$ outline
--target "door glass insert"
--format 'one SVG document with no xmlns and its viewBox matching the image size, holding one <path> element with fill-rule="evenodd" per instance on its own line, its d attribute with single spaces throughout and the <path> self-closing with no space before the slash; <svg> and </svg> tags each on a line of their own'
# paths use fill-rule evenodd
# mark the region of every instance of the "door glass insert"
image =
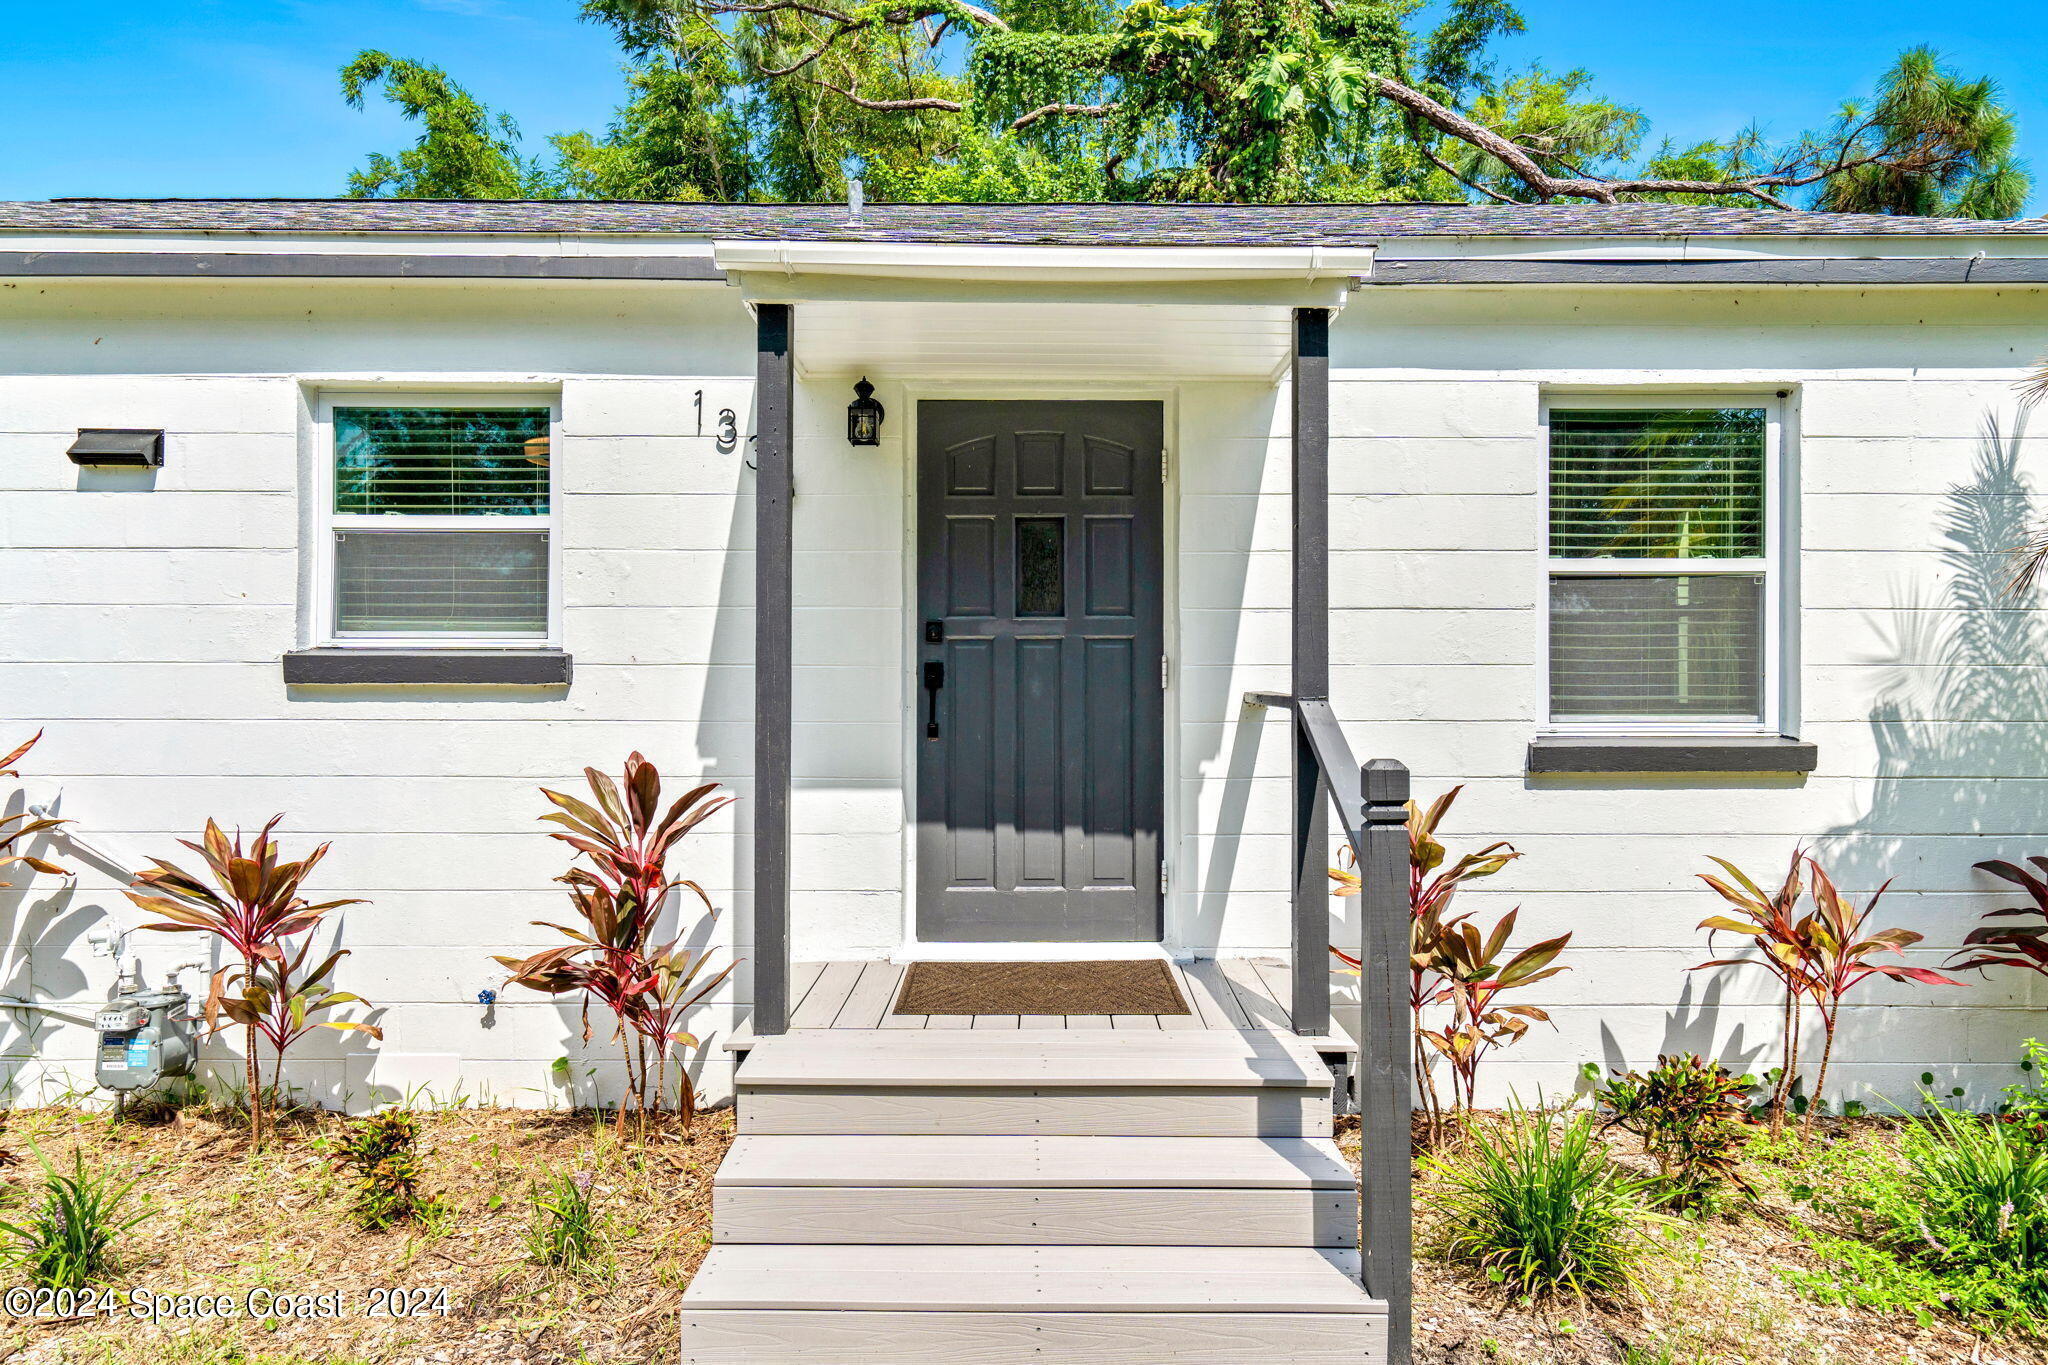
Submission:
<svg viewBox="0 0 2048 1365">
<path fill-rule="evenodd" d="M 1056 517 L 1018 518 L 1016 524 L 1017 570 L 1017 615 L 1028 617 L 1051 617 L 1064 615 L 1064 519 Z"/>
</svg>

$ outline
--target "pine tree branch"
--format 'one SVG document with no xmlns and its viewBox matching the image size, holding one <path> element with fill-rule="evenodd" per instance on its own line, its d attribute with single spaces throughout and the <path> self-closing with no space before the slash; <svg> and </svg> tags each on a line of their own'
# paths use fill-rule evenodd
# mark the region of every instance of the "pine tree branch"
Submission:
<svg viewBox="0 0 2048 1365">
<path fill-rule="evenodd" d="M 1061 103 L 1046 104 L 1024 114 L 1009 124 L 1011 131 L 1018 131 L 1046 117 L 1061 116 L 1104 117 L 1114 112 L 1121 106 L 1117 102 L 1096 105 Z"/>
<path fill-rule="evenodd" d="M 703 0 L 704 11 L 714 14 L 763 14 L 791 12 L 804 14 L 854 29 L 868 26 L 874 20 L 864 19 L 806 0 Z M 984 27 L 1005 32 L 1010 31 L 1007 23 L 991 11 L 961 0 L 956 0 L 960 10 Z M 906 25 L 930 14 L 930 6 L 908 6 L 888 11 L 882 20 L 892 25 Z"/>
<path fill-rule="evenodd" d="M 1503 204 L 1520 204 L 1524 202 L 1490 188 L 1465 176 L 1418 139 L 1417 144 L 1424 157 L 1441 171 L 1465 187 Z"/>
<path fill-rule="evenodd" d="M 1913 174 L 1937 174 L 1968 159 L 1961 149 L 1929 149 L 1913 138 L 1891 138 L 1875 150 L 1862 150 L 1865 138 L 1880 125 L 1876 116 L 1864 117 L 1853 127 L 1839 127 L 1826 143 L 1833 150 L 1825 155 L 1810 142 L 1790 153 L 1772 171 L 1714 179 L 1618 178 L 1593 175 L 1565 162 L 1571 174 L 1552 174 L 1538 153 L 1411 86 L 1379 73 L 1365 76 L 1373 91 L 1415 120 L 1498 161 L 1527 186 L 1534 199 L 1570 198 L 1611 205 L 1620 203 L 1623 195 L 1676 194 L 1714 198 L 1745 197 L 1784 211 L 1793 208 L 1782 192 L 1811 186 L 1860 168 L 1874 165 Z M 837 26 L 811 50 L 788 66 L 763 73 L 772 78 L 803 72 L 845 35 L 882 23 L 897 27 L 923 21 L 929 34 L 931 6 L 912 3 L 896 9 L 856 16 L 811 0 L 700 0 L 707 12 L 717 14 L 801 13 Z M 962 102 L 934 97 L 877 100 L 806 75 L 804 80 L 869 111 L 896 113 L 926 111 L 965 112 Z M 1012 120 L 1010 131 L 1019 131 L 1049 116 L 1104 117 L 1118 109 L 1118 104 L 1085 105 L 1060 103 L 1043 105 Z M 1008 32 L 1010 27 L 994 13 L 962 0 L 955 0 L 938 32 L 959 17 L 986 29 Z M 1461 174 L 1416 137 L 1424 158 L 1469 189 L 1500 203 L 1524 203 Z M 1318 0 L 1326 14 L 1336 14 L 1336 0 Z M 1204 90 L 1213 100 L 1226 97 L 1222 91 Z"/>
<path fill-rule="evenodd" d="M 799 13 L 844 26 L 858 23 L 851 15 L 803 0 L 765 0 L 761 3 L 746 3 L 742 0 L 705 0 L 705 12 L 719 15 L 746 14 Z"/>
<path fill-rule="evenodd" d="M 852 90 L 835 85 L 825 80 L 806 78 L 808 82 L 842 97 L 858 107 L 872 111 L 893 113 L 925 111 L 962 112 L 964 107 L 960 102 L 934 97 L 919 97 L 875 100 L 864 97 Z"/>
<path fill-rule="evenodd" d="M 823 56 L 830 50 L 839 38 L 861 26 L 857 25 L 847 25 L 835 30 L 808 52 L 788 65 L 777 68 L 763 68 L 761 74 L 768 78 L 777 78 L 792 75 L 804 69 Z"/>
<path fill-rule="evenodd" d="M 1838 154 L 1827 166 L 1809 170 L 1788 166 L 1766 174 L 1716 180 L 1574 176 L 1562 177 L 1550 174 L 1532 154 L 1509 138 L 1453 110 L 1420 91 L 1376 73 L 1369 78 L 1379 94 L 1441 132 L 1465 142 L 1503 163 L 1540 198 L 1559 197 L 1585 199 L 1605 204 L 1617 204 L 1623 194 L 1695 194 L 1705 196 L 1748 196 L 1782 209 L 1791 207 L 1771 191 L 1810 185 L 1859 165 L 1880 163 L 1903 150 L 1889 147 L 1863 157 L 1849 158 Z"/>
</svg>

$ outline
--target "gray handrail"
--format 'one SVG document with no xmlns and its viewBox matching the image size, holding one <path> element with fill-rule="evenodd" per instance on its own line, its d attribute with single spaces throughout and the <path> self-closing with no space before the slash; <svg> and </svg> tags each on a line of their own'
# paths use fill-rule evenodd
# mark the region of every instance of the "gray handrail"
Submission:
<svg viewBox="0 0 2048 1365">
<path fill-rule="evenodd" d="M 1270 692 L 1246 692 L 1246 705 L 1291 710 L 1297 734 L 1297 788 L 1321 786 L 1335 808 L 1343 835 L 1351 846 L 1360 879 L 1360 1056 L 1357 1075 L 1361 1139 L 1361 1277 L 1366 1291 L 1389 1305 L 1388 1365 L 1408 1365 L 1412 1358 L 1411 1029 L 1408 982 L 1411 927 L 1406 809 L 1410 786 L 1408 769 L 1393 759 L 1357 763 L 1328 700 Z M 1320 1021 L 1316 1031 L 1327 1028 L 1327 907 L 1321 903 L 1296 905 L 1294 1019 Z M 1294 865 L 1299 870 L 1327 854 L 1306 846 L 1310 823 L 1296 819 Z M 1298 880 L 1295 895 L 1307 895 Z"/>
</svg>

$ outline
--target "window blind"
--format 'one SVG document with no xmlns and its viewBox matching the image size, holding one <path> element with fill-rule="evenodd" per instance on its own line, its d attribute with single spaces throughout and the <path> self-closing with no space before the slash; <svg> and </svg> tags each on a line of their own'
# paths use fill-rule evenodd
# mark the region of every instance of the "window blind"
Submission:
<svg viewBox="0 0 2048 1365">
<path fill-rule="evenodd" d="M 1555 558 L 1753 558 L 1765 554 L 1765 410 L 1757 408 L 1553 410 L 1550 416 L 1550 555 Z"/>
<path fill-rule="evenodd" d="M 336 634 L 341 635 L 468 635 L 498 637 L 546 637 L 548 626 L 548 537 L 546 532 L 506 531 L 414 531 L 374 529 L 335 532 Z"/>
<path fill-rule="evenodd" d="M 1552 716 L 1562 718 L 1661 716 L 1761 721 L 1762 717 L 1764 578 L 1754 574 L 1660 575 L 1558 575 L 1550 584 L 1550 664 Z"/>
<path fill-rule="evenodd" d="M 550 412 L 545 408 L 397 408 L 341 407 L 333 411 L 337 514 L 488 515 L 545 514 L 549 508 Z"/>
</svg>

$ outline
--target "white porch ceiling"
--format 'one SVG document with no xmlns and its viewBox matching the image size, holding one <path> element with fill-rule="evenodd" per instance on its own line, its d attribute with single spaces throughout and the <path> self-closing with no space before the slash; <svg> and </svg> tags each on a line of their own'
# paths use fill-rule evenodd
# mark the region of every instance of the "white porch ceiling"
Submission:
<svg viewBox="0 0 2048 1365">
<path fill-rule="evenodd" d="M 1187 378 L 1271 379 L 1284 372 L 1290 359 L 1292 322 L 1289 308 L 1269 305 L 1085 303 L 818 301 L 797 303 L 794 309 L 794 354 L 799 372 L 808 376 L 866 375 L 896 379 Z"/>
</svg>

